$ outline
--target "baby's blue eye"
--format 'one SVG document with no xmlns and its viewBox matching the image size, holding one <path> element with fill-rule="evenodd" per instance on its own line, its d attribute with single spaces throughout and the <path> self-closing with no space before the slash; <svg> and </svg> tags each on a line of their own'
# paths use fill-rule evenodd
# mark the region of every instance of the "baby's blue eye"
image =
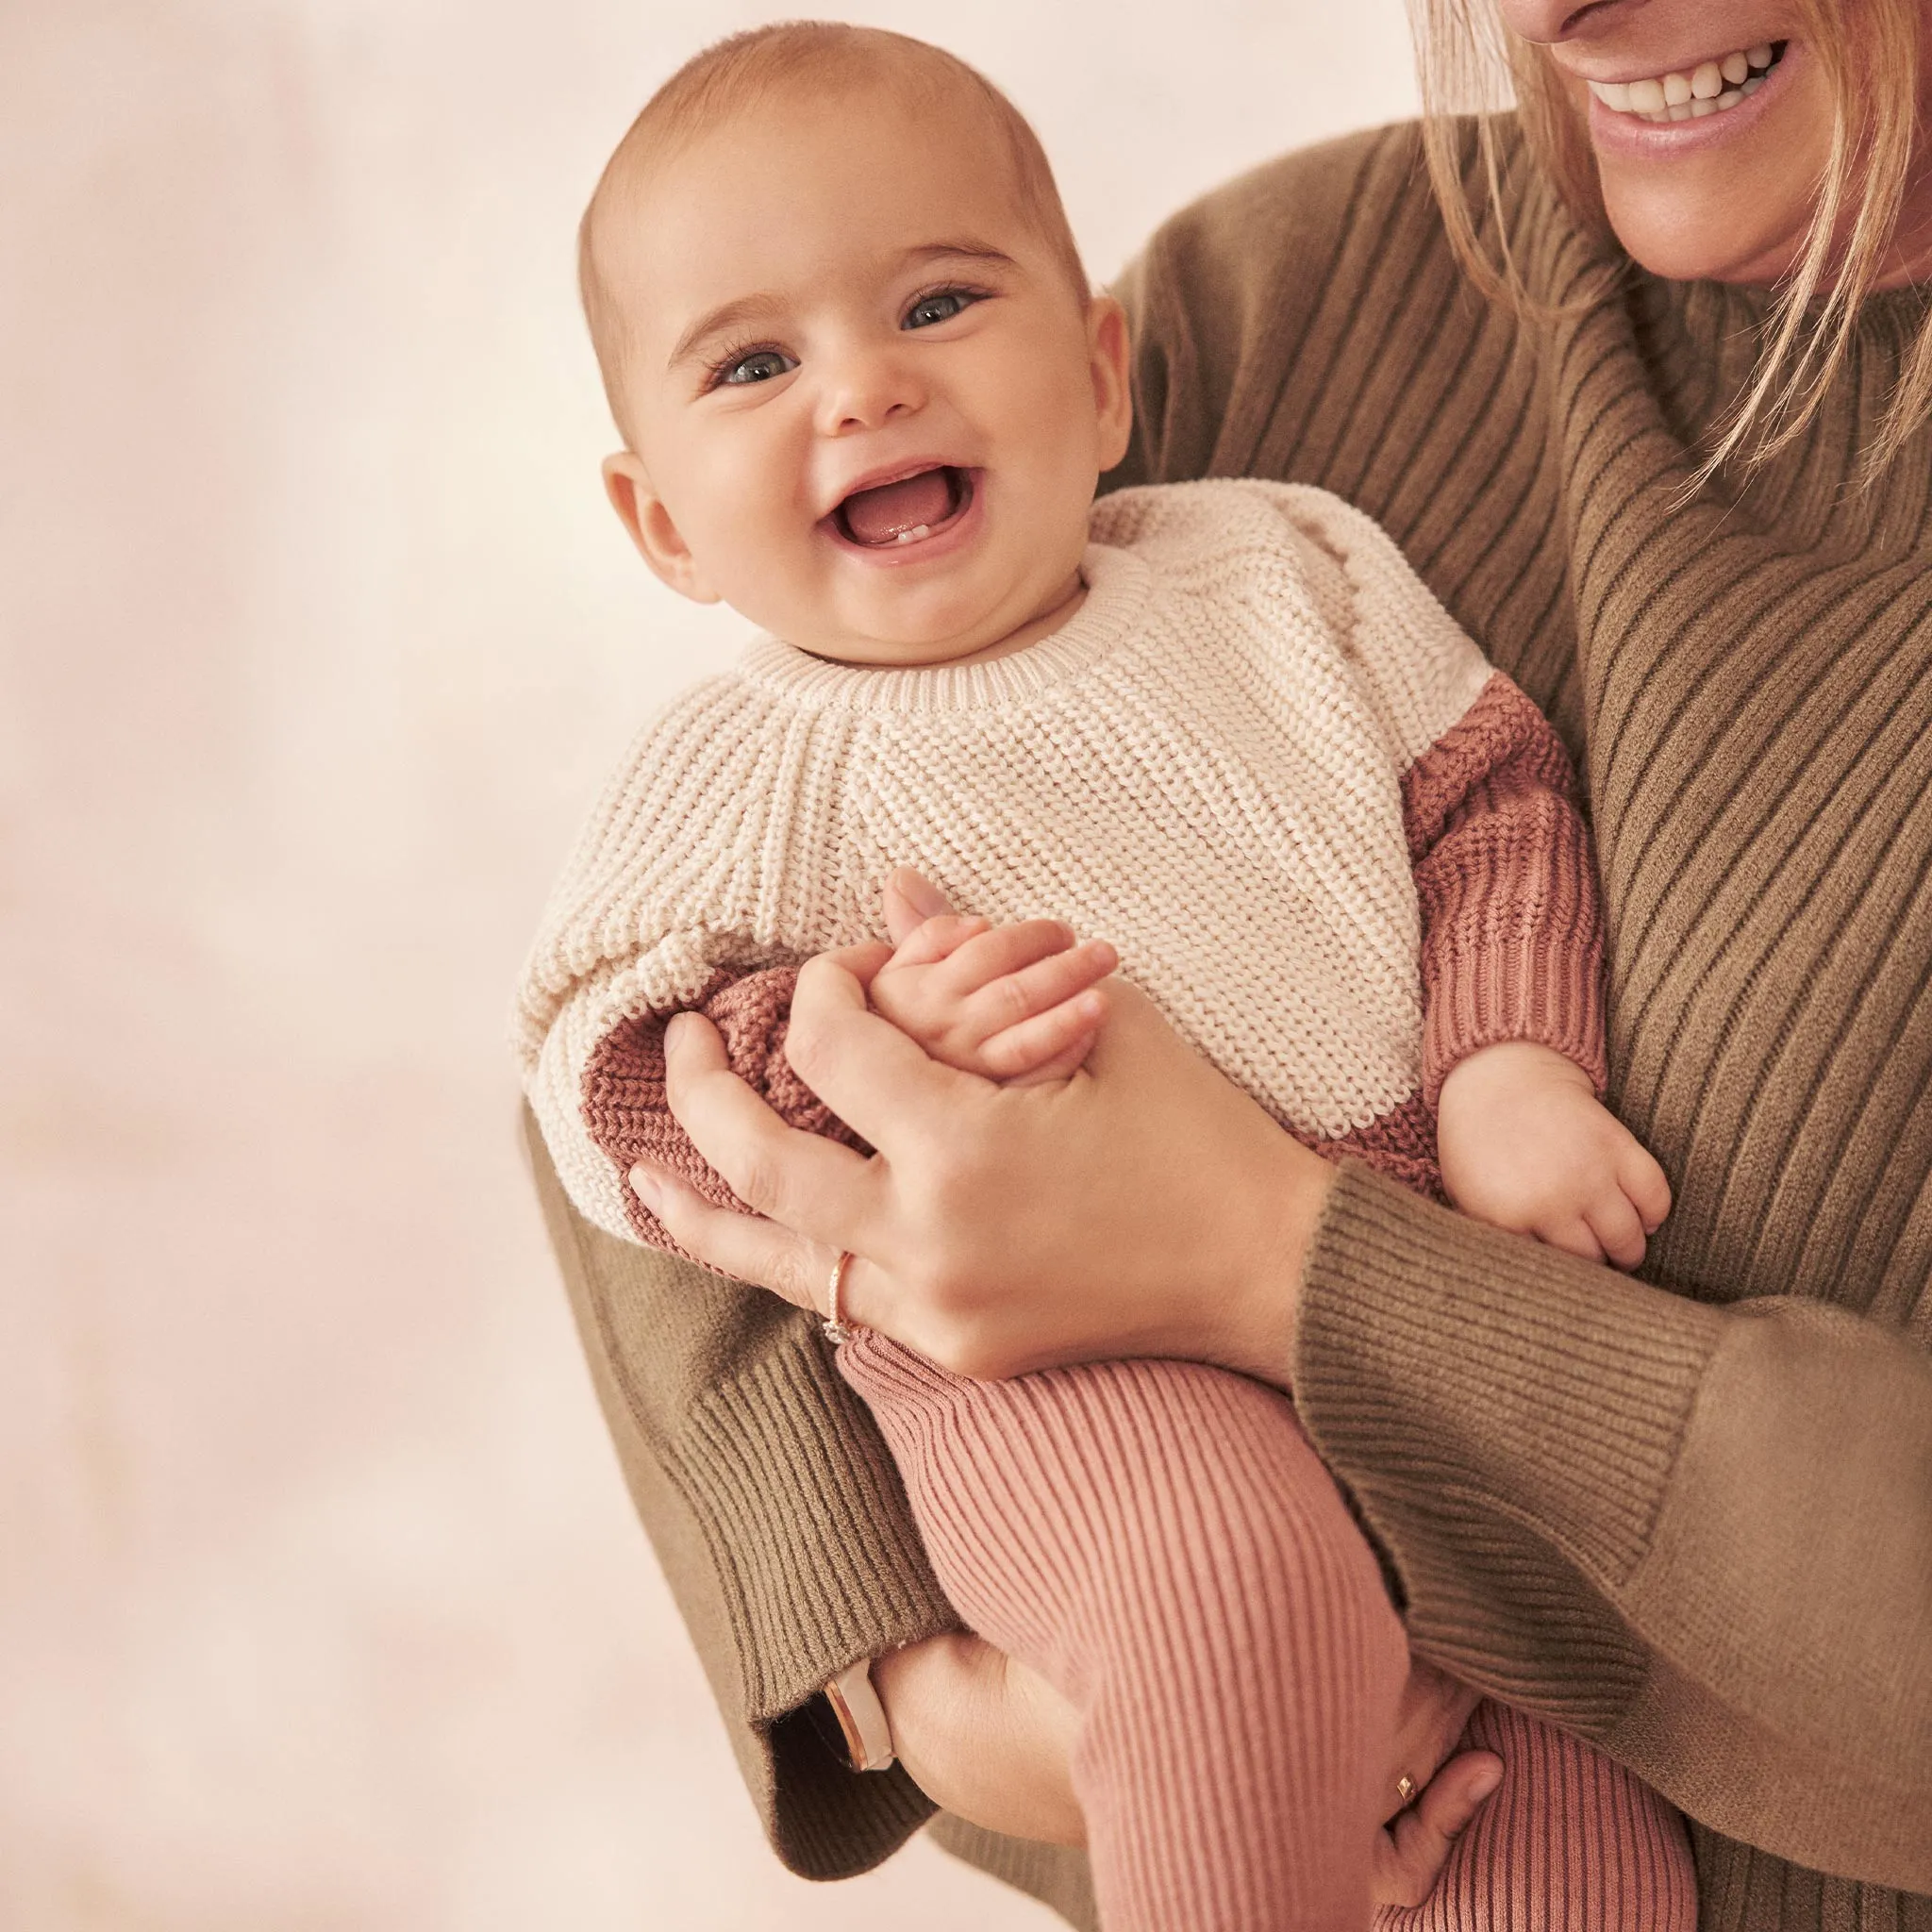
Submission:
<svg viewBox="0 0 1932 1932">
<path fill-rule="evenodd" d="M 978 298 L 963 291 L 948 290 L 936 292 L 921 298 L 908 311 L 901 327 L 912 329 L 932 325 L 956 317 Z"/>
<path fill-rule="evenodd" d="M 760 349 L 742 356 L 720 367 L 717 378 L 721 383 L 738 385 L 753 384 L 771 380 L 797 367 L 796 361 L 780 351 L 773 349 Z"/>
</svg>

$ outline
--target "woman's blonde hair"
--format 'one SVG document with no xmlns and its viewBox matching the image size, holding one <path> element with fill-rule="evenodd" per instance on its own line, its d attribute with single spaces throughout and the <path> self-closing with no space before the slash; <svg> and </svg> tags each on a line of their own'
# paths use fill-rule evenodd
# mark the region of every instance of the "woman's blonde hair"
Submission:
<svg viewBox="0 0 1932 1932">
<path fill-rule="evenodd" d="M 1755 373 L 1718 426 L 1698 483 L 1734 455 L 1756 466 L 1801 436 L 1849 355 L 1861 304 L 1886 272 L 1914 168 L 1922 34 L 1920 0 L 1795 0 L 1810 50 L 1824 69 L 1835 100 L 1831 146 L 1805 249 L 1776 292 Z M 1546 52 L 1507 31 L 1490 0 L 1409 0 L 1424 108 L 1424 140 L 1427 165 L 1455 251 L 1479 288 L 1524 309 L 1535 308 L 1511 251 L 1502 199 L 1502 160 L 1493 111 L 1514 98 L 1527 148 L 1580 221 L 1607 230 L 1595 163 L 1582 121 Z M 1927 313 L 1864 459 L 1867 480 L 1874 478 L 1932 413 L 1932 313 Z M 1464 179 L 1464 129 L 1455 117 L 1475 112 L 1476 199 Z"/>
</svg>

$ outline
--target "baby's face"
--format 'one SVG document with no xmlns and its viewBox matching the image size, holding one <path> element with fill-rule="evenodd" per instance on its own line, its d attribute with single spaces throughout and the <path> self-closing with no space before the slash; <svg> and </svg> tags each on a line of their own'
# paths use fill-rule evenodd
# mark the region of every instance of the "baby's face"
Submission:
<svg viewBox="0 0 1932 1932">
<path fill-rule="evenodd" d="M 1096 477 L 1124 454 L 1127 429 L 1124 322 L 1114 303 L 1082 297 L 1027 215 L 1003 149 L 968 107 L 909 108 L 883 91 L 761 107 L 657 163 L 608 229 L 607 279 L 631 327 L 624 400 L 637 449 L 606 464 L 612 497 L 656 571 L 688 596 L 723 600 L 766 629 L 817 655 L 857 663 L 920 665 L 1016 647 L 1071 605 Z"/>
</svg>

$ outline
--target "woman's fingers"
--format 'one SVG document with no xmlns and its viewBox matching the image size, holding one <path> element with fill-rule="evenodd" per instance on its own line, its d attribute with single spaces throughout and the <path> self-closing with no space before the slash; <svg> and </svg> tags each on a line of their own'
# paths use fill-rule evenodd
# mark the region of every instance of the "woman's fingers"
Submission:
<svg viewBox="0 0 1932 1932">
<path fill-rule="evenodd" d="M 1491 1752 L 1468 1752 L 1450 1759 L 1436 1773 L 1411 1807 L 1402 1811 L 1377 1838 L 1372 1877 L 1372 1899 L 1378 1906 L 1411 1907 L 1422 1905 L 1435 1887 L 1454 1843 L 1503 1778 L 1503 1761 Z"/>
<path fill-rule="evenodd" d="M 630 1179 L 635 1191 L 680 1247 L 715 1272 L 769 1290 L 795 1305 L 824 1315 L 826 1287 L 836 1252 L 763 1218 L 712 1206 L 678 1180 L 640 1165 L 631 1169 Z"/>
<path fill-rule="evenodd" d="M 927 1639 L 874 1659 L 872 1671 L 903 1763 L 921 1789 L 947 1809 L 988 1829 L 1038 1840 L 1075 1845 L 1085 1840 L 1085 1826 L 1073 1786 L 1070 1758 L 1078 1725 L 1077 1711 L 1048 1684 L 975 1636 L 957 1634 Z"/>
<path fill-rule="evenodd" d="M 870 1163 L 852 1148 L 788 1125 L 729 1066 L 717 1028 L 699 1015 L 685 1012 L 674 1019 L 665 1033 L 667 1103 L 695 1146 L 753 1212 L 837 1249 L 860 1244 L 871 1193 Z M 901 1043 L 924 1063 L 916 1046 Z"/>
<path fill-rule="evenodd" d="M 896 1026 L 869 1008 L 866 986 L 840 954 L 825 954 L 806 962 L 797 981 L 786 1042 L 786 1059 L 812 1091 L 874 1147 L 903 1141 L 907 1134 L 943 1133 L 958 1123 L 960 1109 L 989 1089 L 935 1060 Z M 675 1095 L 669 1094 L 672 1109 L 713 1164 L 727 1172 L 699 1137 Z"/>
</svg>

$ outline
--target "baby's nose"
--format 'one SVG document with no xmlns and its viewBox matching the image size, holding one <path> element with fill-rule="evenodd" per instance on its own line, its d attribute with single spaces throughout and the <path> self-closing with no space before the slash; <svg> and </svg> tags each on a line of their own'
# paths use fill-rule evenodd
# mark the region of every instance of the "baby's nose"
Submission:
<svg viewBox="0 0 1932 1932">
<path fill-rule="evenodd" d="M 916 411 L 925 400 L 923 385 L 902 358 L 889 356 L 854 358 L 828 374 L 821 417 L 822 432 L 832 436 L 878 427 L 894 419 Z"/>
</svg>

